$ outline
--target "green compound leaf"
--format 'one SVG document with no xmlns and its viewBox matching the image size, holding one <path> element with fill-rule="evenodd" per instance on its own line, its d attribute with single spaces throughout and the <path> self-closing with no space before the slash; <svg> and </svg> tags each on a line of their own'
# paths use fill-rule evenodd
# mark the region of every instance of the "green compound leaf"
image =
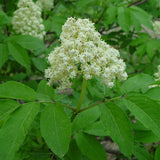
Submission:
<svg viewBox="0 0 160 160">
<path fill-rule="evenodd" d="M 131 124 L 126 114 L 116 105 L 112 103 L 107 103 L 106 105 L 102 104 L 100 105 L 101 113 L 101 119 L 103 123 L 107 133 L 112 138 L 115 143 L 117 143 L 121 152 L 128 157 L 130 157 L 133 151 L 133 136 L 132 131 Z"/>
<path fill-rule="evenodd" d="M 30 69 L 30 61 L 27 51 L 19 45 L 15 43 L 8 43 L 8 47 L 9 51 L 17 62 L 23 66 L 28 69 Z"/>
<path fill-rule="evenodd" d="M 20 104 L 17 102 L 13 100 L 7 99 L 0 99 L 0 120 L 4 119 L 4 118 L 14 111 L 17 107 L 19 107 Z"/>
<path fill-rule="evenodd" d="M 37 114 L 39 110 L 39 105 L 40 104 L 31 102 L 23 105 L 10 116 L 10 117 L 0 130 L 0 159 L 5 160 L 13 160 L 15 154 L 18 150 L 22 144 L 24 140 L 30 126 L 32 122 Z"/>
<path fill-rule="evenodd" d="M 51 104 L 46 105 L 42 113 L 41 114 L 40 123 L 40 127 L 42 135 L 44 138 L 47 144 L 55 154 L 61 158 L 66 154 L 69 148 L 69 145 L 71 137 L 71 124 L 70 120 L 64 111 L 62 106 L 60 104 L 56 103 L 55 105 Z"/>
<path fill-rule="evenodd" d="M 4 44 L 0 44 L 0 70 L 1 68 L 7 60 L 8 58 L 8 50 L 6 45 Z"/>
<path fill-rule="evenodd" d="M 160 109 L 160 104 L 159 104 L 153 100 L 145 96 L 137 94 L 137 95 L 128 96 L 126 101 L 125 99 L 124 101 L 126 105 L 126 106 L 137 119 L 148 129 L 153 131 L 153 132 L 156 136 L 160 137 L 160 112 L 158 112 Z"/>
<path fill-rule="evenodd" d="M 103 147 L 100 143 L 96 138 L 97 137 L 89 135 L 82 133 L 77 133 L 75 136 L 75 138 L 77 145 L 82 153 L 86 156 L 91 160 L 105 160 L 107 159 L 106 154 L 106 153 Z"/>
<path fill-rule="evenodd" d="M 34 90 L 27 86 L 21 83 L 13 81 L 8 81 L 8 82 L 1 84 L 0 85 L 0 98 L 7 98 L 16 99 L 20 99 L 28 101 L 34 101 L 36 99 L 36 95 L 34 91 Z"/>
</svg>

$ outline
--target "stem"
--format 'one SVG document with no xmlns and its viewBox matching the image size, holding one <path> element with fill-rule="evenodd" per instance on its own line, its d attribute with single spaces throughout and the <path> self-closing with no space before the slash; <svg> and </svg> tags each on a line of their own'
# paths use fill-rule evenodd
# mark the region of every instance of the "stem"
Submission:
<svg viewBox="0 0 160 160">
<path fill-rule="evenodd" d="M 80 109 L 83 101 L 85 89 L 86 88 L 86 84 L 87 80 L 85 79 L 83 79 L 81 93 L 80 98 L 78 104 L 76 108 L 76 112 L 79 112 Z"/>
<path fill-rule="evenodd" d="M 75 109 L 65 104 L 61 103 L 61 105 L 74 111 L 75 111 Z M 57 102 L 47 101 L 38 101 L 38 103 L 53 103 L 53 104 Z"/>
<path fill-rule="evenodd" d="M 122 96 L 113 98 L 107 100 L 101 101 L 96 102 L 96 103 L 89 106 L 78 111 L 78 113 L 82 112 L 83 111 L 91 108 L 99 104 L 111 101 L 123 98 L 124 96 L 123 94 Z"/>
</svg>

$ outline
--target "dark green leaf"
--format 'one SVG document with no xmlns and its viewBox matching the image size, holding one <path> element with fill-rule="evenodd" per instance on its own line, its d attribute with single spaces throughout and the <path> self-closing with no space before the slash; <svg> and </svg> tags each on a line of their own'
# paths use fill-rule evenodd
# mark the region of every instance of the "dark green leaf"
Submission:
<svg viewBox="0 0 160 160">
<path fill-rule="evenodd" d="M 55 154 L 61 158 L 66 154 L 69 148 L 69 145 L 71 137 L 71 124 L 70 120 L 64 111 L 62 106 L 61 105 L 56 103 L 55 105 L 51 104 L 46 105 L 44 109 L 41 114 L 40 125 L 42 135 L 44 138 L 47 144 Z"/>
<path fill-rule="evenodd" d="M 36 99 L 36 95 L 34 91 L 34 90 L 23 84 L 18 82 L 12 81 L 8 81 L 8 82 L 1 84 L 0 85 L 0 98 L 5 98 L 18 99 L 22 99 L 28 101 L 34 101 Z"/>
<path fill-rule="evenodd" d="M 37 114 L 39 110 L 39 104 L 38 104 L 31 102 L 32 103 L 27 103 L 22 106 L 11 115 L 10 117 L 0 130 L 0 159 L 5 160 L 11 160 L 14 158 L 15 152 L 19 149 L 23 142 L 30 126 L 32 122 Z"/>
<path fill-rule="evenodd" d="M 80 132 L 76 134 L 75 137 L 76 142 L 81 152 L 91 160 L 105 160 L 107 159 L 105 150 L 104 149 L 100 143 L 96 138 L 97 137 L 92 136 L 82 133 L 81 134 Z"/>
</svg>

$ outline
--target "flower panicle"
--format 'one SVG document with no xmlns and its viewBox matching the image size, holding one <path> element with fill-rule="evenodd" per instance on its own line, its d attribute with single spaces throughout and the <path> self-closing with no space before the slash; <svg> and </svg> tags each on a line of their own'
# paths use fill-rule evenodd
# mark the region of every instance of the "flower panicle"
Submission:
<svg viewBox="0 0 160 160">
<path fill-rule="evenodd" d="M 106 85 L 113 88 L 115 79 L 117 78 L 121 81 L 127 79 L 127 74 L 125 71 L 126 65 L 120 57 L 119 51 L 110 46 L 103 41 L 99 32 L 96 31 L 94 25 L 90 20 L 86 19 L 82 19 L 68 18 L 66 22 L 62 28 L 62 32 L 60 36 L 61 46 L 57 47 L 50 53 L 48 57 L 48 61 L 51 65 L 45 72 L 45 76 L 49 81 L 50 85 L 54 83 L 55 81 L 59 81 L 60 85 L 59 90 L 63 90 L 66 88 L 70 88 L 72 84 L 72 80 L 79 74 L 82 74 L 83 78 L 87 80 L 91 79 L 93 76 L 102 78 L 102 84 Z"/>
</svg>

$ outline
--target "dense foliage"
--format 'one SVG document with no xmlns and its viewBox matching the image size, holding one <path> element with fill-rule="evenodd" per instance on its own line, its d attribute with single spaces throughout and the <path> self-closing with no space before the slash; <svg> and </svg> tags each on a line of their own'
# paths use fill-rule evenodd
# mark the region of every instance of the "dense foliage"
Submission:
<svg viewBox="0 0 160 160">
<path fill-rule="evenodd" d="M 114 154 L 114 159 L 160 160 L 160 62 L 160 0 L 41 0 L 0 0 L 0 160 L 103 160 L 110 159 L 108 154 Z M 105 139 L 109 139 L 119 146 L 116 151 L 106 147 L 103 142 L 108 141 Z"/>
</svg>

